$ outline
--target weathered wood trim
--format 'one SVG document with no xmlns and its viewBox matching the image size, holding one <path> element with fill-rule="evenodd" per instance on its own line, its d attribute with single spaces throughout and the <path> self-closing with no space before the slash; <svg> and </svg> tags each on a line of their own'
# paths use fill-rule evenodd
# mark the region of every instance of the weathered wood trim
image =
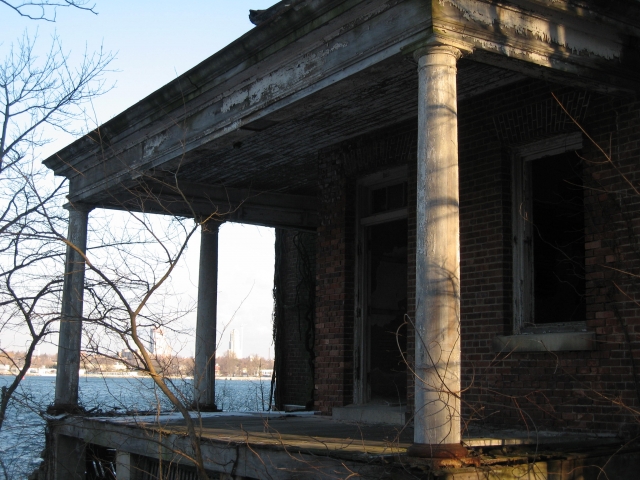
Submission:
<svg viewBox="0 0 640 480">
<path fill-rule="evenodd" d="M 545 2 L 531 0 L 503 1 L 473 0 L 433 0 L 433 29 L 435 33 L 471 43 L 476 51 L 491 52 L 510 59 L 522 60 L 527 64 L 540 66 L 590 79 L 592 86 L 599 84 L 607 91 L 614 87 L 637 90 L 639 86 L 637 74 L 621 63 L 629 36 L 640 37 L 638 26 L 600 14 L 593 9 L 583 6 L 570 8 L 569 1 Z M 528 68 L 516 62 L 500 62 L 501 67 L 523 72 Z M 491 57 L 477 53 L 474 59 L 491 61 Z M 493 59 L 494 64 L 500 60 Z"/>
<path fill-rule="evenodd" d="M 185 106 L 187 102 L 197 98 L 203 98 L 208 91 L 227 83 L 243 80 L 242 74 L 248 79 L 252 70 L 266 58 L 275 55 L 291 43 L 295 42 L 314 30 L 320 30 L 334 18 L 363 2 L 363 0 L 291 0 L 291 8 L 284 14 L 251 30 L 218 52 L 202 62 L 95 130 L 62 150 L 67 158 L 74 158 L 93 153 L 97 144 L 111 144 L 120 141 L 126 136 L 163 118 L 170 112 Z M 56 170 L 65 168 L 65 162 L 54 155 L 45 161 L 50 168 Z"/>
<path fill-rule="evenodd" d="M 143 186 L 131 186 L 113 198 L 104 200 L 95 206 L 102 208 L 189 217 L 208 217 L 213 215 L 217 221 L 237 222 L 264 226 L 314 231 L 318 224 L 318 199 L 314 196 L 309 196 L 253 191 L 249 189 L 239 189 L 186 182 L 179 182 L 180 190 L 168 183 L 150 183 Z"/>
<path fill-rule="evenodd" d="M 582 149 L 583 145 L 583 136 L 581 132 L 575 132 L 567 134 L 555 136 L 557 137 L 543 139 L 520 146 L 515 149 L 516 154 L 525 162 L 559 154 L 569 151 Z"/>
<path fill-rule="evenodd" d="M 527 325 L 535 325 L 534 296 L 534 268 L 533 245 L 531 182 L 530 174 L 531 170 L 530 162 L 537 159 L 562 153 L 573 150 L 580 150 L 583 145 L 582 133 L 574 132 L 543 139 L 513 148 L 511 152 L 512 176 L 512 211 L 513 255 L 513 330 L 514 334 L 520 334 Z"/>
<path fill-rule="evenodd" d="M 320 90 L 400 52 L 401 47 L 416 41 L 430 26 L 430 6 L 418 0 L 393 1 L 371 0 L 356 11 L 331 20 L 330 27 L 319 28 L 302 41 L 289 45 L 280 52 L 257 65 L 249 79 L 237 75 L 227 83 L 191 102 L 185 102 L 173 111 L 167 110 L 161 119 L 148 128 L 133 127 L 129 136 L 117 140 L 107 139 L 102 135 L 94 143 L 75 155 L 73 145 L 46 160 L 46 164 L 60 175 L 75 177 L 74 190 L 85 199 L 91 191 L 103 190 L 129 176 L 135 176 L 137 172 L 165 165 L 172 160 L 183 158 L 184 154 L 205 144 L 211 149 L 226 147 L 238 138 L 253 134 L 242 127 L 299 101 Z"/>
<path fill-rule="evenodd" d="M 513 151 L 511 155 L 512 175 L 512 217 L 513 263 L 513 332 L 518 335 L 524 325 L 533 323 L 533 272 L 532 233 L 530 217 L 531 213 L 530 190 L 528 183 L 527 167 L 520 156 Z"/>
<path fill-rule="evenodd" d="M 464 42 L 475 47 L 472 59 L 530 75 L 555 80 L 559 78 L 608 92 L 614 90 L 633 91 L 639 89 L 638 77 L 624 60 L 629 38 L 640 37 L 640 28 L 632 24 L 640 9 L 632 9 L 632 20 L 625 22 L 620 7 L 611 7 L 611 13 L 576 5 L 569 0 L 552 2 L 533 0 L 494 1 L 478 0 L 297 0 L 280 15 L 258 27 L 144 100 L 45 161 L 56 173 L 71 178 L 74 195 L 72 201 L 91 201 L 95 195 L 154 168 L 170 169 L 185 161 L 185 154 L 204 146 L 214 153 L 260 131 L 260 126 L 290 120 L 309 96 L 399 53 L 434 34 L 454 42 Z"/>
<path fill-rule="evenodd" d="M 186 182 L 180 181 L 179 186 L 182 191 L 194 196 L 210 199 L 216 203 L 234 205 L 238 204 L 257 205 L 268 207 L 301 209 L 315 212 L 318 208 L 318 202 L 317 197 L 313 196 L 298 195 L 267 192 L 262 192 L 249 189 L 240 189 L 221 186 L 214 186 L 192 182 Z"/>
<path fill-rule="evenodd" d="M 241 443 L 226 437 L 219 437 L 214 440 L 210 439 L 203 439 L 201 445 L 205 469 L 211 472 L 232 474 L 237 477 L 290 479 L 313 479 L 344 478 L 355 475 L 376 478 L 380 473 L 380 466 L 370 460 L 368 455 L 362 455 L 363 461 L 359 462 L 348 459 L 338 451 L 329 450 L 310 439 L 308 448 L 295 447 L 289 444 L 286 438 L 281 438 L 278 445 L 245 442 Z M 110 421 L 74 417 L 65 419 L 54 425 L 50 423 L 56 435 L 66 435 L 88 443 L 114 448 L 121 452 L 144 456 L 178 464 L 194 465 L 179 452 L 190 452 L 190 442 L 182 427 L 172 426 L 170 433 L 157 425 L 138 423 L 137 425 L 117 424 L 118 420 Z M 415 478 L 407 473 L 397 478 Z M 275 433 L 273 439 L 278 439 Z"/>
</svg>

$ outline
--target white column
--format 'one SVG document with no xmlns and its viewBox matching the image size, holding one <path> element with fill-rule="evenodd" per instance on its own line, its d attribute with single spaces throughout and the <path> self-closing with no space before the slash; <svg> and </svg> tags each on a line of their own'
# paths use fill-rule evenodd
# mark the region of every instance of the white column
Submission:
<svg viewBox="0 0 640 480">
<path fill-rule="evenodd" d="M 78 405 L 78 391 L 81 345 L 83 305 L 83 294 L 85 271 L 85 262 L 83 257 L 72 245 L 84 253 L 86 249 L 89 208 L 79 205 L 70 205 L 66 207 L 69 213 L 68 241 L 72 244 L 67 246 L 65 266 L 65 273 L 62 297 L 62 306 L 58 348 L 57 368 L 54 409 L 59 410 L 75 410 Z"/>
<path fill-rule="evenodd" d="M 202 226 L 201 236 L 198 293 L 194 386 L 194 408 L 207 411 L 215 411 L 215 371 L 217 304 L 218 260 L 218 239 L 219 223 L 209 222 Z"/>
<path fill-rule="evenodd" d="M 444 45 L 433 45 L 416 52 L 419 72 L 418 160 L 417 172 L 417 237 L 415 345 L 416 372 L 414 445 L 410 453 L 432 457 L 458 456 L 462 453 L 460 429 L 460 279 L 458 151 L 456 64 L 462 53 L 459 49 Z"/>
</svg>

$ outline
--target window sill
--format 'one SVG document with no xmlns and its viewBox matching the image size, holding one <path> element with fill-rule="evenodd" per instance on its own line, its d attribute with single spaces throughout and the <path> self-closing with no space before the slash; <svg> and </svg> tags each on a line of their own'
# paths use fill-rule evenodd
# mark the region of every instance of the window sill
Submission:
<svg viewBox="0 0 640 480">
<path fill-rule="evenodd" d="M 493 340 L 493 350 L 496 352 L 546 352 L 569 351 L 590 351 L 596 349 L 595 332 L 558 332 L 556 333 L 526 333 L 518 335 L 502 336 L 496 336 Z"/>
</svg>

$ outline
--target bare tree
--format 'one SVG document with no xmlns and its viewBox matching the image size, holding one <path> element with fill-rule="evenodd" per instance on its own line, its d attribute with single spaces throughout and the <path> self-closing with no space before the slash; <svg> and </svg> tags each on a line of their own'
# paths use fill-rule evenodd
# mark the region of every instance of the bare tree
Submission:
<svg viewBox="0 0 640 480">
<path fill-rule="evenodd" d="M 99 218 L 92 221 L 94 239 L 88 243 L 96 245 L 85 253 L 77 246 L 69 242 L 53 223 L 50 227 L 56 238 L 83 257 L 87 268 L 86 286 L 87 296 L 84 317 L 84 348 L 92 353 L 120 360 L 128 367 L 151 379 L 162 394 L 182 416 L 186 424 L 191 450 L 187 452 L 175 452 L 194 462 L 201 480 L 208 479 L 200 446 L 200 437 L 189 409 L 192 402 L 190 395 L 176 388 L 166 376 L 167 360 L 170 356 L 151 351 L 148 334 L 151 329 L 168 331 L 180 329 L 179 321 L 185 311 L 180 305 L 173 307 L 165 299 L 170 296 L 171 282 L 168 281 L 185 251 L 191 238 L 199 228 L 207 228 L 208 223 L 216 220 L 218 215 L 214 214 L 207 218 L 194 220 L 180 217 L 161 218 L 157 215 L 131 212 L 124 212 L 126 218 L 119 229 L 110 221 L 110 228 L 99 227 Z M 137 192 L 143 205 L 150 192 Z M 124 350 L 128 355 L 119 354 Z"/>
<path fill-rule="evenodd" d="M 60 208 L 66 190 L 64 182 L 55 183 L 39 163 L 38 154 L 56 132 L 78 135 L 78 121 L 87 118 L 85 108 L 93 98 L 107 91 L 104 75 L 113 55 L 100 50 L 93 54 L 85 53 L 79 65 L 73 66 L 58 37 L 54 37 L 44 55 L 37 56 L 38 39 L 25 33 L 10 49 L 0 68 L 0 282 L 0 333 L 5 339 L 11 335 L 22 335 L 25 352 L 23 358 L 16 359 L 0 348 L 0 354 L 19 371 L 3 389 L 0 404 L 0 432 L 11 406 L 19 397 L 20 382 L 31 365 L 31 360 L 39 345 L 56 333 L 63 279 L 65 250 L 82 251 L 66 237 L 66 216 Z M 179 218 L 172 220 L 169 229 L 152 216 L 130 213 L 121 238 L 98 238 L 93 249 L 82 254 L 89 270 L 86 286 L 89 298 L 85 324 L 85 345 L 91 351 L 119 359 L 151 378 L 159 390 L 184 417 L 191 442 L 191 451 L 179 453 L 193 460 L 202 479 L 207 478 L 196 428 L 187 407 L 192 402 L 166 378 L 163 371 L 167 366 L 149 350 L 145 335 L 151 327 L 170 330 L 181 314 L 176 310 L 168 312 L 161 302 L 150 304 L 151 298 L 167 292 L 169 278 L 194 232 L 211 219 L 190 220 Z M 74 7 L 94 12 L 94 5 L 82 0 L 47 0 L 28 2 L 0 1 L 22 16 L 32 19 L 55 21 L 57 7 Z M 0 469 L 6 478 L 12 478 L 12 471 L 0 457 Z M 95 234 L 109 234 L 113 230 L 97 228 Z M 124 358 L 118 355 L 123 349 L 131 354 Z M 144 249 L 135 249 L 136 243 L 144 243 Z"/>
<path fill-rule="evenodd" d="M 21 16 L 33 20 L 41 20 L 55 22 L 57 17 L 57 9 L 71 7 L 97 14 L 95 10 L 95 3 L 87 0 L 38 0 L 30 1 L 0 0 L 0 3 L 13 10 Z"/>
<path fill-rule="evenodd" d="M 77 133 L 74 123 L 85 116 L 84 108 L 90 100 L 105 91 L 104 74 L 113 56 L 101 50 L 91 55 L 85 54 L 79 65 L 73 66 L 56 36 L 40 58 L 36 53 L 39 42 L 26 34 L 12 46 L 0 66 L 0 335 L 4 340 L 0 355 L 19 370 L 10 382 L 2 387 L 0 399 L 0 432 L 4 424 L 8 410 L 15 397 L 22 379 L 31 366 L 31 359 L 38 346 L 53 334 L 58 319 L 65 245 L 51 235 L 51 226 L 64 230 L 66 215 L 59 207 L 64 197 L 66 182 L 54 181 L 39 161 L 39 150 L 50 141 L 55 132 Z M 25 352 L 18 364 L 4 351 L 10 338 L 17 338 Z"/>
<path fill-rule="evenodd" d="M 85 117 L 84 108 L 91 99 L 105 91 L 104 74 L 112 56 L 101 51 L 93 55 L 86 55 L 78 67 L 72 68 L 56 37 L 41 61 L 36 54 L 36 40 L 25 35 L 10 51 L 0 68 L 0 202 L 0 280 L 4 283 L 0 297 L 0 327 L 3 332 L 26 334 L 26 353 L 19 363 L 13 365 L 20 371 L 3 390 L 0 405 L 0 428 L 38 346 L 54 334 L 59 318 L 65 249 L 81 250 L 66 238 L 66 216 L 59 207 L 66 189 L 64 183 L 54 184 L 37 161 L 38 150 L 49 142 L 54 130 L 76 134 L 76 121 Z M 162 393 L 184 417 L 191 440 L 192 452 L 180 452 L 198 466 L 201 478 L 206 478 L 198 436 L 187 407 L 192 402 L 164 376 L 165 365 L 149 350 L 145 336 L 151 327 L 169 331 L 182 314 L 176 310 L 168 312 L 163 302 L 150 303 L 151 298 L 163 297 L 170 285 L 166 282 L 196 229 L 212 219 L 189 220 L 182 218 L 172 219 L 169 229 L 153 216 L 129 213 L 127 223 L 121 231 L 122 237 L 98 238 L 84 256 L 89 270 L 86 286 L 88 295 L 84 334 L 86 348 L 93 352 L 119 359 L 151 378 Z M 114 230 L 98 226 L 93 234 L 110 235 Z M 142 204 L 149 192 L 136 192 Z M 131 353 L 124 358 L 118 354 L 123 350 Z M 138 243 L 143 243 L 145 248 L 135 249 Z"/>
<path fill-rule="evenodd" d="M 108 90 L 105 86 L 104 75 L 113 56 L 101 49 L 93 54 L 85 53 L 80 65 L 74 67 L 70 64 L 58 38 L 54 37 L 46 54 L 40 59 L 36 53 L 36 45 L 37 37 L 31 38 L 25 33 L 22 38 L 12 46 L 7 56 L 0 66 L 0 173 L 13 166 L 27 160 L 28 155 L 33 156 L 34 150 L 50 142 L 51 128 L 73 134 L 79 133 L 74 124 L 77 120 L 86 118 L 85 106 L 94 98 Z"/>
</svg>

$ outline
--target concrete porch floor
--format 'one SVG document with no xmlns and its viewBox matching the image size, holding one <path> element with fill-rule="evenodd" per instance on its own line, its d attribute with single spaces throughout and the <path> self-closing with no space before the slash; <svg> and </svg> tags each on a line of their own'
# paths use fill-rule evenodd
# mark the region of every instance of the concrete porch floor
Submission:
<svg viewBox="0 0 640 480">
<path fill-rule="evenodd" d="M 204 413 L 196 419 L 202 440 L 205 468 L 214 474 L 212 478 L 275 478 L 292 479 L 386 478 L 391 479 L 428 478 L 453 480 L 504 479 L 518 478 L 559 480 L 633 478 L 640 469 L 640 444 L 627 444 L 616 438 L 545 432 L 497 431 L 492 432 L 476 430 L 463 441 L 470 448 L 471 456 L 467 464 L 454 462 L 435 468 L 431 460 L 407 457 L 405 453 L 413 438 L 413 428 L 345 422 L 307 413 L 262 413 Z M 130 466 L 136 464 L 135 458 L 162 459 L 166 464 L 189 465 L 180 453 L 188 450 L 184 421 L 176 414 L 154 417 L 71 417 L 49 420 L 52 431 L 57 434 L 80 439 L 85 443 L 110 448 L 131 456 Z M 131 475 L 131 479 L 152 477 Z"/>
</svg>

